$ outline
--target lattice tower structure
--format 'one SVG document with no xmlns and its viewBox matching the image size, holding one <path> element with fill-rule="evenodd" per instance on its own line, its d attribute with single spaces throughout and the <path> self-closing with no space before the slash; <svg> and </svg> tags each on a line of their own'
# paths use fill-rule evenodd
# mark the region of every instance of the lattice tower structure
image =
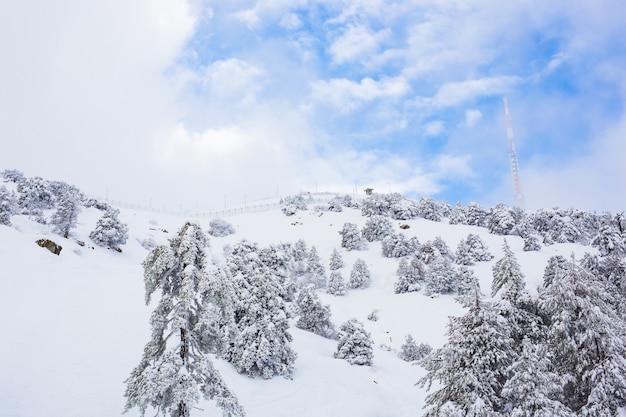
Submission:
<svg viewBox="0 0 626 417">
<path fill-rule="evenodd" d="M 519 175 L 519 167 L 513 132 L 512 124 L 507 99 L 505 96 L 503 99 L 505 111 L 506 126 L 509 151 L 509 158 L 514 188 L 514 198 L 515 204 L 522 209 L 524 205 L 524 196 L 522 192 Z"/>
</svg>

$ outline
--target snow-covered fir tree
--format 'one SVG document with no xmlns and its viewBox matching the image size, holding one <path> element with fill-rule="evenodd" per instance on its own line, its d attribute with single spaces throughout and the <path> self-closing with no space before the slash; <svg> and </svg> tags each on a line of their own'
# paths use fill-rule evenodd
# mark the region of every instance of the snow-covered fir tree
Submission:
<svg viewBox="0 0 626 417">
<path fill-rule="evenodd" d="M 432 348 L 428 344 L 420 343 L 419 346 L 410 334 L 405 337 L 405 342 L 401 345 L 399 354 L 398 355 L 401 359 L 408 362 L 412 362 L 421 360 L 425 357 L 432 352 Z"/>
<path fill-rule="evenodd" d="M 407 240 L 405 235 L 401 233 L 397 234 L 393 234 L 386 237 L 382 240 L 382 256 L 390 258 L 398 258 L 411 255 L 417 253 L 420 249 L 421 245 L 415 236 Z"/>
<path fill-rule="evenodd" d="M 234 246 L 227 260 L 233 279 L 235 295 L 235 319 L 240 336 L 229 353 L 229 359 L 238 371 L 252 377 L 260 376 L 266 379 L 279 375 L 291 378 L 296 355 L 291 346 L 292 337 L 288 331 L 289 325 L 287 307 L 281 295 L 284 291 L 277 278 L 259 257 L 258 245 L 247 241 L 243 241 Z"/>
<path fill-rule="evenodd" d="M 409 220 L 418 217 L 419 211 L 417 203 L 411 200 L 406 199 L 402 199 L 397 201 L 392 204 L 389 210 L 389 214 L 392 219 L 397 220 Z"/>
<path fill-rule="evenodd" d="M 241 416 L 245 414 L 236 397 L 227 387 L 208 356 L 208 351 L 196 329 L 196 325 L 205 307 L 202 300 L 204 283 L 205 250 L 207 239 L 198 225 L 186 223 L 170 242 L 169 246 L 157 246 L 143 262 L 147 305 L 155 292 L 160 290 L 161 297 L 151 317 L 152 337 L 145 347 L 141 361 L 126 381 L 126 412 L 136 406 L 143 416 L 150 407 L 156 414 L 183 417 L 189 416 L 191 408 L 201 399 L 214 399 L 222 410 L 224 416 Z"/>
<path fill-rule="evenodd" d="M 484 241 L 477 235 L 469 233 L 467 237 L 459 242 L 455 255 L 455 263 L 462 265 L 472 265 L 476 262 L 488 261 L 491 259 L 491 255 Z"/>
<path fill-rule="evenodd" d="M 341 197 L 337 196 L 333 198 L 328 202 L 327 210 L 331 212 L 342 212 L 343 210 L 343 204 L 342 206 L 343 198 Z"/>
<path fill-rule="evenodd" d="M 291 244 L 283 244 L 271 245 L 268 247 L 258 249 L 259 257 L 263 265 L 267 267 L 277 280 L 281 289 L 280 297 L 289 302 L 294 301 L 297 290 L 296 279 L 298 280 L 304 276 L 306 266 L 303 260 L 297 263 L 293 261 L 293 256 L 294 250 Z"/>
<path fill-rule="evenodd" d="M 421 197 L 417 203 L 418 209 L 418 216 L 427 220 L 439 222 L 443 218 L 440 206 L 433 198 L 429 197 Z"/>
<path fill-rule="evenodd" d="M 335 336 L 335 329 L 330 319 L 331 314 L 330 310 L 330 306 L 322 304 L 313 286 L 309 285 L 301 290 L 296 300 L 296 309 L 299 315 L 296 325 L 298 328 L 309 331 L 316 334 L 327 338 L 331 338 Z"/>
<path fill-rule="evenodd" d="M 390 195 L 373 194 L 362 200 L 361 207 L 361 215 L 365 217 L 369 217 L 377 215 L 389 216 L 390 208 L 394 201 L 401 199 L 401 196 L 393 197 Z"/>
<path fill-rule="evenodd" d="M 365 288 L 369 287 L 371 280 L 371 275 L 368 267 L 364 260 L 360 259 L 357 259 L 354 264 L 350 274 L 350 278 L 348 282 L 348 287 L 354 289 L 361 288 Z"/>
<path fill-rule="evenodd" d="M 120 221 L 119 216 L 119 210 L 111 208 L 102 215 L 102 216 L 97 222 L 95 229 L 89 235 L 90 239 L 100 246 L 118 249 L 120 245 L 125 244 L 128 238 L 128 226 Z"/>
<path fill-rule="evenodd" d="M 351 319 L 341 325 L 338 334 L 338 339 L 337 349 L 334 354 L 334 358 L 343 359 L 353 365 L 371 365 L 373 360 L 373 340 L 369 332 L 364 329 L 363 323 L 355 319 Z"/>
<path fill-rule="evenodd" d="M 457 290 L 457 273 L 453 265 L 448 259 L 438 255 L 434 260 L 429 263 L 426 271 L 425 282 L 425 295 L 441 294 L 445 294 L 453 292 Z"/>
<path fill-rule="evenodd" d="M 493 276 L 491 296 L 494 297 L 499 291 L 502 298 L 511 300 L 518 299 L 525 286 L 525 281 L 519 265 L 515 256 L 508 245 L 506 239 L 503 244 L 503 250 L 504 254 L 502 258 L 498 260 L 492 269 Z"/>
<path fill-rule="evenodd" d="M 498 235 L 506 235 L 511 234 L 517 224 L 516 217 L 519 212 L 513 208 L 502 204 L 497 204 L 491 211 L 487 219 L 487 227 L 490 233 Z"/>
<path fill-rule="evenodd" d="M 17 184 L 18 198 L 18 205 L 21 213 L 32 216 L 34 220 L 45 225 L 46 221 L 43 211 L 54 207 L 55 199 L 49 182 L 40 177 L 34 177 L 32 178 L 24 178 Z"/>
<path fill-rule="evenodd" d="M 602 284 L 572 258 L 564 268 L 559 268 L 548 286 L 540 289 L 538 304 L 540 312 L 547 326 L 547 334 L 545 345 L 548 349 L 555 371 L 564 383 L 560 401 L 578 415 L 585 416 L 616 416 L 619 408 L 626 406 L 626 326 L 622 318 L 616 313 L 613 301 L 607 299 L 610 295 Z"/>
<path fill-rule="evenodd" d="M 366 223 L 361 232 L 363 238 L 370 242 L 379 241 L 393 233 L 393 226 L 388 218 L 380 215 L 375 215 L 370 217 L 369 217 Z"/>
<path fill-rule="evenodd" d="M 512 363 L 507 374 L 512 375 L 503 386 L 501 395 L 504 401 L 503 414 L 512 417 L 575 417 L 575 413 L 556 399 L 562 396 L 563 380 L 553 370 L 552 363 L 553 359 L 545 346 L 525 338 L 521 345 L 521 353 Z"/>
<path fill-rule="evenodd" d="M 320 257 L 315 246 L 312 246 L 308 252 L 306 262 L 305 285 L 313 284 L 315 288 L 322 288 L 326 287 L 326 273 Z"/>
<path fill-rule="evenodd" d="M 603 224 L 600 228 L 597 235 L 592 239 L 591 245 L 597 248 L 602 256 L 606 256 L 614 254 L 618 256 L 626 256 L 626 242 L 623 235 L 615 224 Z"/>
<path fill-rule="evenodd" d="M 12 215 L 16 212 L 17 208 L 17 201 L 16 197 L 14 193 L 9 191 L 3 184 L 0 188 L 0 225 L 11 225 L 11 220 Z"/>
<path fill-rule="evenodd" d="M 557 274 L 561 274 L 569 268 L 569 265 L 567 259 L 560 255 L 556 255 L 549 258 L 546 266 L 544 270 L 543 279 L 543 287 L 548 287 L 552 282 Z"/>
<path fill-rule="evenodd" d="M 483 206 L 475 202 L 469 202 L 465 209 L 465 220 L 467 225 L 485 227 L 488 213 Z"/>
<path fill-rule="evenodd" d="M 462 296 L 472 294 L 475 290 L 477 286 L 479 286 L 477 278 L 475 275 L 473 270 L 465 266 L 461 266 L 458 270 L 457 275 L 457 292 L 459 296 Z"/>
<path fill-rule="evenodd" d="M 535 235 L 532 234 L 527 236 L 523 239 L 524 243 L 523 250 L 526 251 L 537 251 L 541 250 L 541 244 L 539 238 Z"/>
<path fill-rule="evenodd" d="M 341 231 L 339 232 L 342 237 L 341 242 L 341 247 L 342 247 L 349 251 L 356 250 L 361 250 L 365 249 L 365 242 L 361 235 L 356 224 L 352 223 L 346 222 L 343 226 Z"/>
<path fill-rule="evenodd" d="M 419 291 L 422 287 L 421 282 L 425 281 L 426 273 L 426 267 L 417 257 L 413 257 L 410 262 L 405 258 L 401 259 L 396 274 L 398 277 L 394 288 L 396 294 Z"/>
<path fill-rule="evenodd" d="M 337 296 L 341 296 L 346 294 L 346 288 L 344 280 L 342 275 L 339 270 L 335 270 L 330 273 L 326 289 L 328 294 Z"/>
<path fill-rule="evenodd" d="M 472 417 L 499 416 L 504 404 L 501 394 L 502 387 L 507 379 L 507 370 L 513 359 L 512 342 L 502 324 L 496 311 L 490 303 L 480 301 L 477 292 L 467 314 L 460 317 L 451 317 L 447 332 L 448 340 L 443 347 L 434 351 L 422 361 L 422 365 L 428 372 L 419 382 L 421 386 L 427 386 L 428 390 L 437 382 L 440 387 L 426 397 L 426 406 L 430 407 L 424 415 L 425 417 L 446 416 L 465 416 Z"/>
<path fill-rule="evenodd" d="M 288 196 L 281 199 L 282 209 L 281 209 L 284 214 L 288 216 L 291 216 L 295 214 L 300 210 L 305 211 L 308 209 L 307 204 L 307 200 L 303 194 Z"/>
<path fill-rule="evenodd" d="M 227 221 L 223 219 L 219 218 L 215 218 L 210 221 L 209 225 L 208 234 L 215 237 L 222 237 L 230 235 L 235 233 L 234 227 Z"/>
<path fill-rule="evenodd" d="M 458 201 L 453 209 L 452 207 L 449 217 L 449 224 L 453 225 L 460 224 L 467 224 L 466 211 L 465 207 Z"/>
<path fill-rule="evenodd" d="M 333 250 L 331 253 L 329 263 L 329 270 L 334 271 L 338 270 L 344 266 L 344 262 L 342 257 L 340 253 L 338 252 L 336 248 L 333 248 Z"/>
<path fill-rule="evenodd" d="M 57 183 L 56 198 L 56 210 L 50 219 L 50 223 L 52 226 L 55 233 L 57 233 L 65 238 L 68 238 L 71 230 L 76 226 L 79 212 L 80 212 L 80 201 L 82 197 L 82 193 L 75 187 L 63 182 Z"/>
</svg>

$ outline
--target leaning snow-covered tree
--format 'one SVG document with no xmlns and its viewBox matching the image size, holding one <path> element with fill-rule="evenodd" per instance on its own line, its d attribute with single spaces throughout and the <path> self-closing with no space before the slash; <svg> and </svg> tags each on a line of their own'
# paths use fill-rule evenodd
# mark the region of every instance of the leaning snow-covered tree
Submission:
<svg viewBox="0 0 626 417">
<path fill-rule="evenodd" d="M 373 357 L 373 341 L 369 332 L 364 329 L 363 323 L 355 319 L 351 319 L 341 325 L 338 335 L 339 340 L 337 350 L 334 354 L 334 358 L 344 359 L 353 365 L 371 365 Z"/>
<path fill-rule="evenodd" d="M 189 417 L 192 406 L 202 399 L 214 399 L 222 409 L 224 416 L 241 416 L 245 414 L 234 395 L 227 387 L 208 356 L 208 351 L 196 329 L 196 325 L 204 309 L 201 290 L 204 286 L 205 248 L 208 242 L 200 227 L 187 222 L 170 242 L 169 246 L 157 246 L 143 262 L 147 305 L 154 293 L 160 290 L 161 297 L 151 317 L 152 337 L 145 347 L 141 361 L 126 381 L 126 412 L 136 406 L 144 416 L 149 407 L 154 409 L 157 416 L 162 415 Z"/>
<path fill-rule="evenodd" d="M 329 305 L 323 305 L 316 293 L 313 285 L 309 285 L 302 289 L 299 294 L 296 301 L 296 307 L 299 317 L 296 323 L 296 327 L 316 334 L 328 338 L 332 338 L 335 334 L 335 329 L 330 319 L 331 314 Z"/>
<path fill-rule="evenodd" d="M 97 223 L 95 229 L 91 232 L 89 236 L 94 242 L 100 246 L 118 249 L 120 245 L 125 244 L 128 238 L 128 226 L 119 220 L 119 210 L 111 208 L 104 213 Z"/>
<path fill-rule="evenodd" d="M 80 212 L 80 201 L 82 197 L 82 193 L 75 187 L 64 182 L 55 183 L 56 195 L 56 205 L 57 209 L 50 221 L 54 231 L 65 238 L 69 237 L 70 230 L 76 226 L 79 210 Z"/>
</svg>

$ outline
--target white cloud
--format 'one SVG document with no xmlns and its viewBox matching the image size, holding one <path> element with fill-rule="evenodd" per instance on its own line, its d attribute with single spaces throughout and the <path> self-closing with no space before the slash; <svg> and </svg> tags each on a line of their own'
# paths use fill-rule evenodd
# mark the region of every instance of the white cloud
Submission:
<svg viewBox="0 0 626 417">
<path fill-rule="evenodd" d="M 302 22 L 296 13 L 286 13 L 281 19 L 279 23 L 279 26 L 283 27 L 290 30 L 294 30 L 300 28 L 302 24 Z"/>
<path fill-rule="evenodd" d="M 510 91 L 517 84 L 522 80 L 516 76 L 501 76 L 497 77 L 489 77 L 464 81 L 447 83 L 441 86 L 431 101 L 437 106 L 444 107 L 455 106 L 477 98 L 495 95 L 502 95 Z"/>
<path fill-rule="evenodd" d="M 437 136 L 441 134 L 445 129 L 445 125 L 444 125 L 443 121 L 434 121 L 427 123 L 424 127 L 424 131 L 427 137 L 428 136 Z"/>
<path fill-rule="evenodd" d="M 368 78 L 362 79 L 359 83 L 345 79 L 333 79 L 329 81 L 318 81 L 313 84 L 311 89 L 313 99 L 318 102 L 331 104 L 343 112 L 348 112 L 367 102 L 378 99 L 393 98 L 397 99 L 407 94 L 410 90 L 410 86 L 404 78 L 400 77 L 393 78 L 384 78 L 378 81 Z"/>
<path fill-rule="evenodd" d="M 466 124 L 468 127 L 472 127 L 478 122 L 482 119 L 482 113 L 480 110 L 476 109 L 470 109 L 465 111 L 465 120 Z"/>
<path fill-rule="evenodd" d="M 249 105 L 256 101 L 256 97 L 264 89 L 264 81 L 265 75 L 264 71 L 245 61 L 239 59 L 231 58 L 231 59 L 216 61 L 209 65 L 203 75 L 202 82 L 211 99 L 226 100 L 230 103 Z"/>
<path fill-rule="evenodd" d="M 392 31 L 388 28 L 384 29 L 377 32 L 373 32 L 367 27 L 363 25 L 349 25 L 343 33 L 330 46 L 329 51 L 333 58 L 333 63 L 340 64 L 350 62 L 367 55 L 371 55 L 379 50 L 380 44 L 390 37 Z"/>
</svg>

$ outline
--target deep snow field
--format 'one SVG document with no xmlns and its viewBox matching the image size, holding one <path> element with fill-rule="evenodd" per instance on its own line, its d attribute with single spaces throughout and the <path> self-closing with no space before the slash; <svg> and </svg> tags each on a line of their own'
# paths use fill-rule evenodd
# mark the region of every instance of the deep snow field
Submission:
<svg viewBox="0 0 626 417">
<path fill-rule="evenodd" d="M 79 223 L 68 240 L 53 234 L 50 227 L 33 222 L 25 216 L 14 216 L 10 227 L 0 225 L 0 324 L 0 416 L 9 417 L 106 417 L 121 415 L 125 402 L 124 381 L 139 362 L 145 344 L 149 339 L 149 318 L 153 305 L 145 306 L 142 262 L 149 252 L 138 241 L 151 237 L 159 244 L 165 244 L 187 220 L 198 222 L 206 232 L 210 218 L 195 218 L 121 209 L 120 219 L 129 225 L 129 239 L 121 254 L 95 245 L 87 238 L 102 213 L 95 208 L 83 209 L 79 216 Z M 336 342 L 296 328 L 291 318 L 292 345 L 297 354 L 293 381 L 279 377 L 270 380 L 254 379 L 238 374 L 229 363 L 214 361 L 227 384 L 236 395 L 250 417 L 310 416 L 373 417 L 421 416 L 426 390 L 414 385 L 424 374 L 423 368 L 400 360 L 397 353 L 407 334 L 436 348 L 443 344 L 449 315 L 463 315 L 464 311 L 452 294 L 431 298 L 420 292 L 397 295 L 393 293 L 399 259 L 382 258 L 380 242 L 369 243 L 366 250 L 349 252 L 340 248 L 341 237 L 338 233 L 345 222 L 356 223 L 361 230 L 366 221 L 359 211 L 345 207 L 343 213 L 302 211 L 288 218 L 278 209 L 263 212 L 239 214 L 223 217 L 237 229 L 235 234 L 221 238 L 210 237 L 210 256 L 222 261 L 224 246 L 245 239 L 265 245 L 302 239 L 309 245 L 316 247 L 328 274 L 328 259 L 333 248 L 339 249 L 346 265 L 340 271 L 346 280 L 357 257 L 365 260 L 372 274 L 371 288 L 351 290 L 342 298 L 319 292 L 322 301 L 330 305 L 335 328 L 350 318 L 358 318 L 371 333 L 376 346 L 372 366 L 358 366 L 333 358 Z M 423 243 L 440 235 L 454 252 L 459 241 L 470 233 L 480 235 L 495 258 L 472 266 L 486 295 L 491 289 L 491 268 L 502 255 L 503 237 L 490 234 L 483 228 L 415 219 L 403 222 L 411 226 L 402 232 L 408 237 L 415 236 Z M 507 242 L 516 255 L 527 281 L 527 288 L 534 296 L 549 257 L 558 254 L 568 257 L 573 252 L 577 258 L 596 249 L 572 244 L 557 244 L 542 248 L 539 252 L 522 252 L 522 238 L 507 236 Z M 211 402 L 203 402 L 191 411 L 192 416 L 222 415 Z M 34 243 L 41 238 L 48 238 L 64 246 L 59 257 Z M 376 308 L 380 320 L 371 322 L 366 317 Z M 127 415 L 136 417 L 140 413 L 134 408 Z M 78 246 L 77 240 L 87 242 L 85 247 Z M 400 222 L 393 221 L 397 231 Z"/>
</svg>

